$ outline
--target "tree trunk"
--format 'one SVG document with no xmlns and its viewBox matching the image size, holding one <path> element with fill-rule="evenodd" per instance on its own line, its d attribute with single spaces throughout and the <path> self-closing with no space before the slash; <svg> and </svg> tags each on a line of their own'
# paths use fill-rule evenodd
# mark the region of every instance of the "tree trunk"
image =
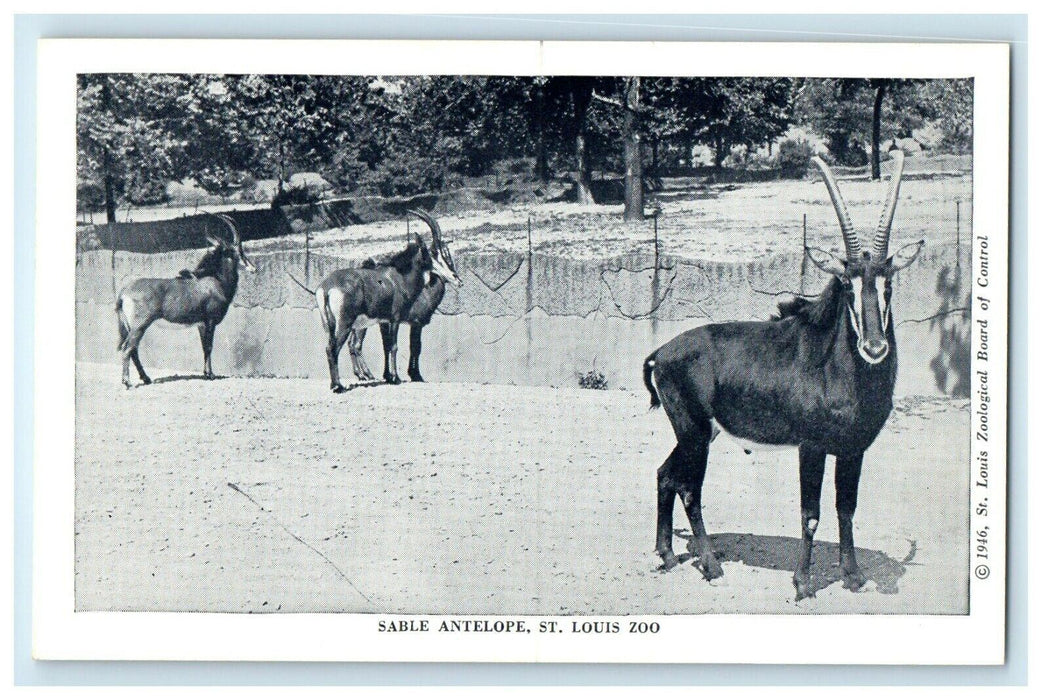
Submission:
<svg viewBox="0 0 1049 700">
<path fill-rule="evenodd" d="M 102 143 L 102 171 L 105 201 L 106 216 L 107 223 L 115 223 L 117 206 L 114 182 L 112 157 L 108 145 Z M 104 113 L 109 113 L 111 108 L 111 96 L 109 79 L 104 77 L 100 95 L 101 108 Z"/>
<path fill-rule="evenodd" d="M 641 148 L 637 114 L 639 107 L 639 77 L 630 77 L 626 86 L 623 113 L 624 177 L 624 221 L 643 221 L 643 202 Z"/>
<path fill-rule="evenodd" d="M 577 196 L 577 203 L 583 205 L 594 204 L 594 199 L 592 194 L 586 132 L 586 122 L 588 109 L 592 96 L 592 81 L 580 80 L 573 84 L 573 110 L 574 114 L 576 170 Z"/>
<path fill-rule="evenodd" d="M 660 155 L 661 145 L 661 140 L 658 135 L 653 137 L 652 142 L 651 178 L 658 181 L 661 173 Z"/>
<path fill-rule="evenodd" d="M 723 168 L 723 164 L 728 155 L 728 151 L 726 142 L 722 137 L 717 137 L 715 144 L 715 161 L 714 165 L 717 170 L 721 170 Z"/>
<path fill-rule="evenodd" d="M 535 136 L 535 156 L 534 177 L 541 182 L 545 182 L 549 180 L 549 170 L 546 139 L 542 127 L 540 126 Z"/>
<path fill-rule="evenodd" d="M 105 197 L 106 219 L 107 223 L 116 223 L 116 201 L 114 184 L 110 169 L 111 165 L 108 150 L 103 152 L 104 186 Z"/>
<path fill-rule="evenodd" d="M 549 171 L 548 152 L 545 129 L 543 127 L 543 118 L 536 120 L 534 133 L 535 159 L 535 163 L 533 173 L 535 178 L 544 183 L 548 181 L 550 176 Z M 547 99 L 546 90 L 540 87 L 539 99 L 540 111 L 544 116 L 547 112 L 548 101 Z"/>
<path fill-rule="evenodd" d="M 880 180 L 881 175 L 880 170 L 881 111 L 886 88 L 884 83 L 878 83 L 876 90 L 873 113 L 872 124 L 871 163 L 871 172 L 872 180 Z"/>
<path fill-rule="evenodd" d="M 285 178 L 286 172 L 284 140 L 279 141 L 278 155 L 278 166 L 277 170 L 278 180 L 277 186 L 278 188 L 277 193 L 281 195 L 284 191 Z"/>
</svg>

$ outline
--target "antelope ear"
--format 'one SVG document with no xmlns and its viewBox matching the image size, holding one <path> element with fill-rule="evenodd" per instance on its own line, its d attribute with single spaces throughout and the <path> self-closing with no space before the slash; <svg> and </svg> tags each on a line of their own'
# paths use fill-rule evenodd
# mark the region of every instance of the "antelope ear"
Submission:
<svg viewBox="0 0 1049 700">
<path fill-rule="evenodd" d="M 894 273 L 895 272 L 904 269 L 910 265 L 915 261 L 925 242 L 923 239 L 915 243 L 910 244 L 896 251 L 892 256 L 888 258 L 887 263 Z"/>
<path fill-rule="evenodd" d="M 831 253 L 815 247 L 806 247 L 806 254 L 819 269 L 829 274 L 839 277 L 844 276 L 846 267 L 846 261 Z"/>
</svg>

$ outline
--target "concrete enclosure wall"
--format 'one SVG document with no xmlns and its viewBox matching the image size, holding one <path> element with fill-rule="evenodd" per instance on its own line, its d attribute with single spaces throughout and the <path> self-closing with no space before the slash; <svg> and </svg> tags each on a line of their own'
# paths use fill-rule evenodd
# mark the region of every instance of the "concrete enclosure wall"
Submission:
<svg viewBox="0 0 1049 700">
<path fill-rule="evenodd" d="M 611 388 L 640 388 L 641 362 L 648 353 L 683 330 L 712 321 L 767 319 L 790 293 L 818 293 L 826 276 L 808 263 L 803 270 L 800 251 L 796 256 L 779 255 L 748 262 L 725 263 L 636 255 L 590 260 L 510 253 L 456 255 L 456 264 L 465 285 L 448 291 L 437 316 L 423 333 L 422 371 L 427 380 L 555 386 L 576 385 L 579 375 L 592 370 L 605 374 Z M 304 252 L 288 251 L 252 256 L 258 272 L 243 274 L 233 306 L 217 331 L 213 363 L 218 374 L 327 378 L 323 333 L 313 299 L 288 278 L 288 270 L 311 286 L 335 269 L 354 265 L 354 260 L 315 255 L 307 262 Z M 893 306 L 901 361 L 896 394 L 968 396 L 971 280 L 970 247 L 928 246 L 913 265 L 900 273 L 894 284 Z M 77 360 L 116 363 L 117 328 L 113 305 L 116 291 L 137 277 L 171 277 L 195 264 L 202 251 L 183 251 L 150 255 L 92 250 L 79 255 L 76 278 Z M 147 368 L 199 374 L 202 363 L 198 336 L 195 330 L 159 322 L 148 330 L 139 353 Z M 366 360 L 376 374 L 382 370 L 381 343 L 374 328 L 366 343 Z M 407 331 L 401 334 L 401 373 L 407 368 Z M 345 352 L 342 358 L 343 377 L 353 378 Z"/>
</svg>

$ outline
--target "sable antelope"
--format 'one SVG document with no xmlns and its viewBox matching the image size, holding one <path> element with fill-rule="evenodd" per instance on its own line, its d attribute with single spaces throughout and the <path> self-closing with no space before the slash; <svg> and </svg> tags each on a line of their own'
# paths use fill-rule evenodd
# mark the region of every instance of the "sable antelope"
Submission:
<svg viewBox="0 0 1049 700">
<path fill-rule="evenodd" d="M 338 354 L 352 332 L 385 321 L 382 329 L 386 370 L 383 377 L 387 383 L 396 384 L 400 382 L 396 366 L 398 324 L 406 320 L 414 303 L 426 287 L 432 272 L 452 284 L 460 284 L 456 273 L 447 267 L 441 256 L 433 257 L 420 236 L 416 233 L 415 238 L 404 250 L 390 258 L 387 264 L 366 268 L 353 268 L 337 270 L 326 277 L 314 292 L 328 341 L 326 350 L 330 373 L 332 392 L 341 393 L 347 389 L 340 382 L 338 367 Z M 358 356 L 351 352 L 355 375 L 363 376 Z M 413 214 L 425 219 L 421 212 L 412 210 Z"/>
<path fill-rule="evenodd" d="M 413 382 L 424 382 L 419 367 L 419 360 L 422 348 L 422 328 L 429 324 L 445 293 L 445 281 L 440 275 L 433 275 L 428 283 L 419 294 L 409 310 L 403 322 L 410 324 L 410 349 L 408 375 Z M 433 259 L 442 261 L 455 277 L 455 286 L 461 286 L 462 282 L 457 276 L 451 253 L 442 238 L 442 234 L 439 224 L 429 215 L 421 211 L 409 210 L 429 225 L 432 236 L 430 254 Z M 354 358 L 355 372 L 359 370 L 357 378 L 363 380 L 375 380 L 361 355 L 367 327 L 352 331 L 349 341 L 350 351 Z M 362 267 L 372 269 L 388 264 L 388 260 L 369 259 L 362 263 Z M 397 330 L 386 328 L 390 325 L 383 321 L 382 328 L 384 345 L 390 334 L 396 337 Z M 384 369 L 384 377 L 391 373 L 388 364 Z M 389 358 L 388 349 L 384 356 Z"/>
<path fill-rule="evenodd" d="M 646 358 L 642 375 L 654 408 L 662 404 L 673 427 L 678 443 L 657 473 L 657 551 L 666 570 L 678 563 L 672 549 L 672 522 L 675 494 L 681 498 L 694 534 L 689 546 L 707 580 L 723 575 L 701 515 L 701 495 L 711 441 L 721 429 L 734 437 L 759 444 L 799 447 L 802 541 L 793 581 L 799 599 L 816 594 L 809 575 L 812 546 L 820 515 L 820 497 L 826 455 L 836 456 L 835 483 L 840 542 L 839 562 L 844 586 L 855 592 L 866 582 L 855 558 L 852 526 L 863 454 L 880 432 L 891 411 L 897 363 L 891 306 L 892 275 L 915 261 L 924 241 L 906 246 L 891 257 L 886 253 L 902 175 L 903 154 L 896 150 L 892 176 L 870 252 L 863 251 L 830 168 L 820 158 L 813 159 L 827 187 L 844 237 L 846 259 L 812 248 L 806 252 L 819 269 L 833 276 L 819 297 L 813 300 L 798 298 L 779 304 L 779 314 L 770 321 L 709 324 L 683 333 Z"/>
<path fill-rule="evenodd" d="M 255 269 L 244 253 L 239 233 L 231 218 L 226 215 L 220 214 L 215 216 L 228 226 L 232 234 L 232 243 L 226 242 L 208 233 L 204 235 L 215 247 L 207 252 L 192 271 L 184 270 L 174 279 L 143 278 L 133 281 L 119 293 L 116 304 L 120 336 L 119 348 L 122 354 L 122 380 L 126 388 L 132 387 L 129 377 L 129 361 L 133 362 L 143 383 L 150 384 L 151 380 L 146 373 L 139 358 L 138 347 L 147 328 L 158 319 L 184 325 L 197 324 L 204 355 L 204 378 L 213 379 L 211 356 L 215 328 L 224 318 L 236 292 L 238 281 L 238 267 L 242 264 L 251 271 Z"/>
</svg>

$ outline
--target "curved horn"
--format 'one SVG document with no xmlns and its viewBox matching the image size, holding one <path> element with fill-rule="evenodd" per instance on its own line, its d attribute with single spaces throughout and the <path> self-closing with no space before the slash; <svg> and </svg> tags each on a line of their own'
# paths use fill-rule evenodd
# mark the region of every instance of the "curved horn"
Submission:
<svg viewBox="0 0 1049 700">
<path fill-rule="evenodd" d="M 228 226 L 231 231 L 233 236 L 232 247 L 235 248 L 241 259 L 249 270 L 255 271 L 255 266 L 246 256 L 244 252 L 241 238 L 238 230 L 232 218 L 225 214 L 212 214 L 217 218 L 223 221 Z"/>
<path fill-rule="evenodd" d="M 230 229 L 233 236 L 233 240 L 232 243 L 234 247 L 239 247 L 241 243 L 239 232 L 231 217 L 225 214 L 212 214 L 217 218 L 223 221 Z"/>
<path fill-rule="evenodd" d="M 408 213 L 415 215 L 426 223 L 429 227 L 432 233 L 433 243 L 434 250 L 439 250 L 441 243 L 441 230 L 439 225 L 436 220 L 428 214 L 420 210 L 412 209 L 407 209 Z"/>
<path fill-rule="evenodd" d="M 883 261 L 887 258 L 889 238 L 895 210 L 898 199 L 904 162 L 904 155 L 902 150 L 894 150 L 892 171 L 881 216 L 877 228 L 875 237 L 872 246 L 872 256 L 875 261 Z"/>
<path fill-rule="evenodd" d="M 829 166 L 819 156 L 814 156 L 812 160 L 818 168 L 827 188 L 841 228 L 846 249 L 847 260 L 851 262 L 859 261 L 861 250 L 860 242 L 850 218 L 843 198 Z"/>
</svg>

